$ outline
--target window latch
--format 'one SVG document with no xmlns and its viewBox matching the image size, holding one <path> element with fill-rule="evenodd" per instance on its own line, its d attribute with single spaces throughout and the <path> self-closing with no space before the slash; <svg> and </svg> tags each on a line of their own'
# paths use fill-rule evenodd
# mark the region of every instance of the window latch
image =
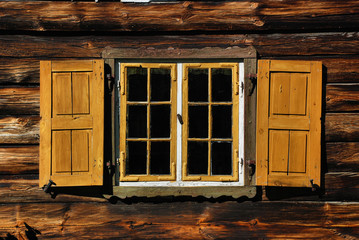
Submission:
<svg viewBox="0 0 359 240">
<path fill-rule="evenodd" d="M 181 115 L 182 114 L 177 114 L 177 117 L 180 124 L 183 125 L 183 119 Z"/>
</svg>

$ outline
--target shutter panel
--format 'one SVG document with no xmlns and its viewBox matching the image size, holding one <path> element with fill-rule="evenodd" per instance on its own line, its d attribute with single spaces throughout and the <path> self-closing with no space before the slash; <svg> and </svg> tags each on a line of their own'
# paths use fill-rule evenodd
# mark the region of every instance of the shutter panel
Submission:
<svg viewBox="0 0 359 240">
<path fill-rule="evenodd" d="M 257 185 L 276 186 L 303 187 L 312 187 L 311 181 L 320 187 L 321 157 L 321 127 L 322 69 L 322 62 L 295 61 L 261 60 L 258 63 L 258 84 L 257 107 L 257 134 L 256 146 L 257 162 L 256 181 Z"/>
<path fill-rule="evenodd" d="M 55 182 L 57 186 L 78 186 L 103 185 L 103 146 L 104 102 L 104 64 L 103 60 L 83 60 L 79 61 L 40 61 L 40 113 L 41 117 L 40 126 L 40 174 L 39 185 L 42 186 L 48 183 L 49 179 Z"/>
</svg>

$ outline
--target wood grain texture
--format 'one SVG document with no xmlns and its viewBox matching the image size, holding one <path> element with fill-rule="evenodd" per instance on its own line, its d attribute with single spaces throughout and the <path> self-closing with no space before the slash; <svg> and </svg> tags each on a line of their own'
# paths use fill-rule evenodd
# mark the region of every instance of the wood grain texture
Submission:
<svg viewBox="0 0 359 240">
<path fill-rule="evenodd" d="M 241 203 L 233 202 L 216 203 L 176 202 L 159 204 L 143 203 L 128 205 L 121 203 L 114 205 L 107 203 L 59 203 L 39 204 L 35 203 L 23 204 L 0 205 L 1 220 L 0 229 L 0 236 L 5 237 L 8 232 L 16 237 L 24 236 L 28 226 L 36 230 L 34 234 L 38 237 L 43 238 L 70 239 L 86 239 L 94 237 L 104 239 L 117 238 L 144 239 L 154 237 L 158 239 L 231 239 L 265 238 L 304 239 L 332 239 L 347 238 L 356 239 L 359 235 L 358 221 L 359 203 L 348 203 L 296 202 L 245 202 Z"/>
<path fill-rule="evenodd" d="M 9 2 L 1 2 L 0 7 L 3 13 L 0 19 L 0 30 L 54 31 L 166 31 L 191 31 L 195 30 L 218 31 L 259 30 L 314 29 L 339 29 L 356 27 L 359 22 L 359 8 L 356 1 L 335 2 L 322 0 L 313 2 L 301 1 L 276 1 L 260 0 L 255 2 L 247 1 L 205 2 L 198 2 L 192 1 L 155 4 L 126 4 L 118 2 L 70 2 Z"/>
<path fill-rule="evenodd" d="M 39 144 L 39 124 L 40 116 L 24 116 L 14 117 L 16 116 L 10 117 L 2 116 L 0 119 L 0 144 Z"/>
<path fill-rule="evenodd" d="M 359 142 L 330 142 L 326 144 L 326 160 L 327 168 L 329 172 L 359 172 Z"/>
<path fill-rule="evenodd" d="M 359 141 L 359 113 L 327 113 L 325 117 L 325 141 L 333 142 L 340 141 Z"/>
<path fill-rule="evenodd" d="M 38 167 L 39 150 L 39 146 L 0 146 L 0 175 L 5 174 L 21 174 L 34 173 L 38 173 L 39 165 Z"/>
<path fill-rule="evenodd" d="M 340 85 L 336 84 L 334 85 L 329 83 L 326 87 L 326 111 L 329 112 L 336 112 L 334 111 L 346 112 L 359 111 L 359 84 L 345 84 Z"/>
<path fill-rule="evenodd" d="M 131 36 L 41 36 L 19 35 L 0 35 L 0 54 L 4 57 L 15 57 L 19 58 L 23 57 L 34 58 L 40 57 L 49 59 L 58 58 L 99 58 L 107 48 L 135 49 L 144 51 L 149 50 L 154 51 L 160 49 L 189 49 L 211 47 L 218 47 L 222 48 L 235 47 L 244 47 L 253 46 L 262 57 L 281 56 L 310 56 L 331 54 L 332 55 L 351 55 L 359 53 L 359 32 L 331 32 L 329 33 L 319 33 L 273 34 L 243 34 L 211 35 L 210 39 L 207 35 L 161 35 L 153 36 L 149 35 Z"/>
<path fill-rule="evenodd" d="M 25 203 L 36 202 L 40 203 L 45 202 L 51 203 L 58 202 L 107 202 L 107 200 L 102 197 L 103 189 L 94 187 L 88 188 L 84 187 L 80 188 L 63 188 L 51 189 L 52 194 L 56 193 L 52 198 L 50 194 L 43 193 L 45 192 L 39 187 L 39 174 L 18 174 L 16 175 L 1 175 L 0 180 L 1 191 L 0 192 L 0 204 L 19 203 Z"/>
<path fill-rule="evenodd" d="M 10 88 L 0 88 L 0 111 L 2 115 L 8 114 L 12 114 L 16 115 L 17 114 L 21 115 L 28 114 L 39 114 L 39 87 L 23 88 L 25 87 L 14 88 Z"/>
<path fill-rule="evenodd" d="M 21 85 L 30 84 L 39 84 L 39 60 L 35 59 L 24 59 L 4 58 L 0 58 L 0 85 L 8 85 L 23 84 Z"/>
<path fill-rule="evenodd" d="M 18 59 L 8 58 L 0 58 L 0 85 L 14 85 L 39 84 L 39 59 L 28 59 L 22 58 Z M 321 57 L 315 56 L 305 57 L 297 56 L 292 59 L 315 60 L 322 61 L 326 71 L 325 70 L 326 78 L 323 79 L 330 83 L 359 83 L 359 59 L 354 56 L 352 57 L 344 56 L 339 58 L 337 57 Z"/>
</svg>

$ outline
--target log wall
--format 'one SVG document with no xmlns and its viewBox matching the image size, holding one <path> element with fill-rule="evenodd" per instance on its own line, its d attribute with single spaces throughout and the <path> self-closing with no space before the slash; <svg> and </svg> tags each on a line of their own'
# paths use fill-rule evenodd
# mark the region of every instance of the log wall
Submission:
<svg viewBox="0 0 359 240">
<path fill-rule="evenodd" d="M 258 0 L 254 1 L 199 2 L 176 2 L 161 4 L 125 4 L 118 2 L 84 2 L 18 1 L 0 2 L 0 215 L 0 238 L 26 239 L 47 238 L 71 239 L 78 238 L 157 238 L 196 239 L 283 238 L 352 239 L 359 238 L 359 105 L 359 4 L 354 0 L 341 2 L 328 0 L 308 1 L 280 1 Z M 234 48 L 254 46 L 260 59 L 284 59 L 319 60 L 323 62 L 323 138 L 322 164 L 323 188 L 313 193 L 311 189 L 281 188 L 258 188 L 257 200 L 222 198 L 216 200 L 199 198 L 125 199 L 105 199 L 101 188 L 60 189 L 51 196 L 42 192 L 38 187 L 39 101 L 39 61 L 47 59 L 84 59 L 101 58 L 106 51 L 115 48 L 125 48 L 139 54 L 144 51 L 206 48 L 210 47 Z"/>
</svg>

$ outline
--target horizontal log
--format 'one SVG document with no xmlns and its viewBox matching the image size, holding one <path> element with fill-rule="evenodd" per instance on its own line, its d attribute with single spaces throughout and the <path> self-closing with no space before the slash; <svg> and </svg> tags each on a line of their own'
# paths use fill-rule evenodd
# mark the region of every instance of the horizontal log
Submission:
<svg viewBox="0 0 359 240">
<path fill-rule="evenodd" d="M 246 34 L 224 35 L 197 35 L 193 36 L 187 35 L 133 36 L 42 36 L 16 35 L 0 35 L 0 55 L 4 57 L 11 57 L 44 58 L 48 59 L 57 58 L 97 58 L 102 56 L 102 52 L 110 48 L 114 48 L 131 51 L 137 50 L 140 56 L 142 51 L 149 51 L 153 52 L 162 50 L 193 49 L 199 49 L 209 47 L 221 48 L 225 49 L 229 47 L 243 47 L 254 46 L 260 56 L 264 57 L 283 56 L 304 56 L 325 55 L 329 54 L 334 55 L 351 55 L 359 53 L 359 32 L 353 32 L 345 33 L 337 32 L 331 33 L 311 33 L 289 34 Z M 194 54 L 192 58 L 197 58 Z"/>
<path fill-rule="evenodd" d="M 39 146 L 0 146 L 0 174 L 19 174 L 34 173 L 38 174 L 39 170 Z"/>
<path fill-rule="evenodd" d="M 329 113 L 325 115 L 325 141 L 333 142 L 340 141 L 353 141 L 351 142 L 359 141 L 359 113 Z"/>
<path fill-rule="evenodd" d="M 24 59 L 4 58 L 0 58 L 0 85 L 6 85 L 23 84 L 21 85 L 30 84 L 39 84 L 39 59 Z"/>
<path fill-rule="evenodd" d="M 318 58 L 320 59 L 317 59 L 322 61 L 325 68 L 326 80 L 328 83 L 341 82 L 354 82 L 358 83 L 359 81 L 359 59 L 357 58 L 347 58 L 343 57 L 341 58 Z"/>
<path fill-rule="evenodd" d="M 39 87 L 23 88 L 25 87 L 11 88 L 0 88 L 0 111 L 2 115 L 11 114 L 16 115 L 16 114 L 20 115 L 29 114 L 39 114 L 40 100 L 40 92 Z"/>
<path fill-rule="evenodd" d="M 16 204 L 0 205 L 0 212 L 1 220 L 0 227 L 0 237 L 4 237 L 8 234 L 18 238 L 30 233 L 38 238 L 77 239 L 97 239 L 118 238 L 143 239 L 153 238 L 160 239 L 250 239 L 254 238 L 313 239 L 332 239 L 343 238 L 354 239 L 359 236 L 358 226 L 359 222 L 359 203 L 294 202 L 244 202 L 240 203 L 234 202 L 215 203 L 205 202 L 201 203 L 193 202 L 172 202 L 156 204 L 150 203 L 126 204 L 120 203 L 116 204 L 100 203 L 74 203 L 66 204 L 62 203 L 42 204 L 33 203 L 25 204 Z"/>
<path fill-rule="evenodd" d="M 126 4 L 118 2 L 36 2 L 1 2 L 0 7 L 3 13 L 0 17 L 0 30 L 54 31 L 174 31 L 204 31 L 273 30 L 286 30 L 291 29 L 295 30 L 356 28 L 359 22 L 359 8 L 355 0 L 342 2 L 324 1 L 279 1 L 260 0 L 255 2 L 247 1 L 203 2 L 190 1 L 155 4 Z"/>
<path fill-rule="evenodd" d="M 30 84 L 39 84 L 39 59 L 26 59 L 2 58 L 0 61 L 0 85 L 12 85 L 19 84 L 23 85 Z M 322 61 L 325 68 L 325 74 L 324 81 L 330 83 L 359 83 L 359 59 L 354 57 L 346 57 L 344 56 L 340 58 L 326 57 L 328 58 L 318 57 L 304 57 L 297 56 L 290 59 L 309 60 L 313 60 Z"/>
<path fill-rule="evenodd" d="M 39 124 L 40 116 L 22 116 L 20 117 L 0 117 L 0 144 L 39 144 Z"/>
<path fill-rule="evenodd" d="M 344 112 L 359 111 L 359 84 L 338 84 L 332 85 L 334 84 L 330 84 L 326 86 L 326 103 L 325 101 L 326 107 L 326 111 L 330 112 L 341 111 L 339 112 Z"/>
<path fill-rule="evenodd" d="M 266 187 L 262 195 L 264 200 L 279 201 L 277 200 L 286 201 L 353 201 L 359 201 L 359 172 L 331 172 L 323 174 L 326 170 L 324 165 L 322 168 L 322 188 L 321 188 L 313 192 L 311 188 L 301 188 L 285 187 L 281 188 L 277 187 Z"/>
<path fill-rule="evenodd" d="M 359 172 L 359 142 L 327 142 L 326 145 L 326 166 L 323 166 L 323 168 L 327 168 L 328 172 Z"/>
<path fill-rule="evenodd" d="M 52 193 L 56 192 L 55 195 L 46 194 L 39 186 L 37 174 L 31 174 L 27 175 L 0 175 L 0 204 L 15 203 L 38 202 L 107 202 L 107 201 L 102 195 L 104 190 L 100 188 L 96 187 L 91 187 L 73 188 L 69 189 L 67 188 L 63 188 L 55 190 L 51 190 Z"/>
</svg>

